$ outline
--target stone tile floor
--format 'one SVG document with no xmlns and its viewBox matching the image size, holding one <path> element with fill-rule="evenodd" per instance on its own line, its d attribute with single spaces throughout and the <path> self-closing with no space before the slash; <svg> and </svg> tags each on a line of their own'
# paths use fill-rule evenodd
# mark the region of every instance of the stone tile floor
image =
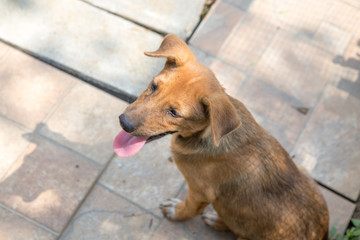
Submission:
<svg viewBox="0 0 360 240">
<path fill-rule="evenodd" d="M 157 205 L 170 197 L 185 198 L 187 189 L 183 178 L 170 158 L 169 137 L 148 144 L 139 154 L 128 159 L 117 158 L 112 151 L 112 141 L 120 129 L 117 117 L 132 99 L 137 96 L 163 64 L 163 60 L 143 57 L 142 52 L 156 49 L 161 41 L 162 33 L 175 32 L 184 38 L 189 37 L 194 28 L 204 1 L 184 1 L 180 7 L 178 1 L 167 1 L 166 9 L 162 0 L 143 8 L 146 1 L 131 1 L 135 5 L 126 5 L 129 1 L 68 0 L 64 1 L 25 0 L 17 1 L 0 1 L 0 166 L 0 239 L 235 239 L 233 234 L 215 232 L 204 225 L 199 217 L 183 223 L 175 223 L 164 220 Z M 331 218 L 330 225 L 344 231 L 353 213 L 360 189 L 360 124 L 360 5 L 357 0 L 321 0 L 317 1 L 273 0 L 217 0 L 206 17 L 189 40 L 189 44 L 199 60 L 212 69 L 229 93 L 245 103 L 258 121 L 281 142 L 297 163 L 303 164 L 320 184 L 329 206 Z"/>
</svg>

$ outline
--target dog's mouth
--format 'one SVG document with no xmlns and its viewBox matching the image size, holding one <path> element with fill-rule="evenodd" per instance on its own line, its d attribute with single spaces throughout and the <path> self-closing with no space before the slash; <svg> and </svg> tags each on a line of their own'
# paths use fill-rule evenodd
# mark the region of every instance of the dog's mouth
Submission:
<svg viewBox="0 0 360 240">
<path fill-rule="evenodd" d="M 169 131 L 155 135 L 149 137 L 146 141 L 146 143 L 148 143 L 155 140 L 159 139 L 167 135 L 172 134 L 178 132 L 176 131 Z"/>
<path fill-rule="evenodd" d="M 113 148 L 116 154 L 120 157 L 129 157 L 137 153 L 145 144 L 146 143 L 156 140 L 169 134 L 173 134 L 177 131 L 169 131 L 155 135 L 147 137 L 148 136 L 133 136 L 122 130 L 115 138 L 113 144 Z"/>
</svg>

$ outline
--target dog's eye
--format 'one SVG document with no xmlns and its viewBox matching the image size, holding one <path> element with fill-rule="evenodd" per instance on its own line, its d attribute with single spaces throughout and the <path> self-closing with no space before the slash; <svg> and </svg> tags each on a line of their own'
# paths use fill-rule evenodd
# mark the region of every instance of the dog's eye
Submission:
<svg viewBox="0 0 360 240">
<path fill-rule="evenodd" d="M 157 85 L 153 82 L 151 85 L 151 91 L 154 92 L 157 90 Z"/>
<path fill-rule="evenodd" d="M 177 114 L 176 110 L 172 109 L 169 109 L 167 113 L 171 115 L 172 117 L 176 118 L 181 117 Z"/>
</svg>

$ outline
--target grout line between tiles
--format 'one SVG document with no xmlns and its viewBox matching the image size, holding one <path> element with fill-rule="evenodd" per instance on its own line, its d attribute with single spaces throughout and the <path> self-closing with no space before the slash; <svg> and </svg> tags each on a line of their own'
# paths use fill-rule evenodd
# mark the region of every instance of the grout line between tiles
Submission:
<svg viewBox="0 0 360 240">
<path fill-rule="evenodd" d="M 167 218 L 163 217 L 161 218 L 160 218 L 158 226 L 156 226 L 156 227 L 152 233 L 149 237 L 149 239 L 153 239 L 152 238 L 156 232 L 157 230 L 160 226 L 164 220 L 167 220 L 165 219 Z M 180 187 L 178 191 L 175 195 L 174 197 L 178 197 L 181 191 L 185 188 L 186 184 L 186 183 L 185 179 L 183 183 Z"/>
<path fill-rule="evenodd" d="M 17 156 L 15 160 L 10 165 L 3 174 L 4 175 L 0 176 L 0 182 L 4 181 L 4 180 L 7 176 L 8 175 L 8 171 L 12 168 L 13 165 L 17 163 L 18 159 L 23 155 L 29 146 L 31 142 L 29 140 L 28 143 L 24 148 Z M 31 133 L 33 132 L 20 124 L 10 119 L 9 119 L 5 116 L 1 114 L 0 113 L 0 118 L 4 119 L 4 121 L 7 121 L 12 124 L 27 132 Z"/>
<path fill-rule="evenodd" d="M 276 28 L 275 32 L 271 38 L 268 42 L 266 46 L 263 51 L 257 59 L 256 64 L 254 65 L 249 73 L 250 76 L 253 77 L 253 74 L 257 67 L 257 66 L 267 51 L 271 44 L 274 40 L 279 34 L 280 31 L 281 33 L 281 30 L 277 30 Z M 264 21 L 263 19 L 262 21 Z"/>
<path fill-rule="evenodd" d="M 232 38 L 234 36 L 239 32 L 241 27 L 245 24 L 246 20 L 248 20 L 250 14 L 247 12 L 240 11 L 244 14 L 241 20 L 235 24 L 224 40 L 221 46 L 217 52 L 219 56 L 218 58 L 220 58 L 221 54 L 222 51 L 226 49 L 229 45 Z"/>
<path fill-rule="evenodd" d="M 177 192 L 174 197 L 178 197 L 182 190 L 183 191 L 184 190 L 186 185 L 186 181 L 184 179 L 184 181 Z"/>
<path fill-rule="evenodd" d="M 110 188 L 105 184 L 99 181 L 97 184 L 102 187 L 104 188 L 113 194 L 121 198 L 142 210 L 150 214 L 160 220 L 161 218 L 148 209 L 147 209 L 135 202 L 126 197 L 121 194 Z"/>
<path fill-rule="evenodd" d="M 101 177 L 108 167 L 112 161 L 114 157 L 115 154 L 112 154 L 112 156 L 107 162 L 104 167 L 97 176 L 87 192 L 76 208 L 72 213 L 72 214 L 62 230 L 59 234 L 57 238 L 57 240 L 59 240 L 65 232 L 66 230 L 70 225 L 73 219 L 79 211 L 88 197 L 91 193 L 94 188 L 99 181 Z"/>
<path fill-rule="evenodd" d="M 294 152 L 298 144 L 300 139 L 304 132 L 314 112 L 317 108 L 319 105 L 319 104 L 325 93 L 325 89 L 332 84 L 329 82 L 327 82 L 324 87 L 323 90 L 319 96 L 313 107 L 310 110 L 308 114 L 307 118 L 303 127 L 300 131 L 298 135 L 294 144 L 294 146 L 290 154 L 291 156 L 294 155 Z M 330 187 L 318 180 L 314 179 L 318 184 L 332 192 L 341 197 L 351 202 L 351 203 L 355 203 L 356 201 L 353 200 L 345 195 Z"/>
<path fill-rule="evenodd" d="M 354 200 L 341 193 L 336 190 L 333 189 L 320 181 L 313 178 L 317 184 L 333 193 L 334 194 L 350 202 L 351 203 L 356 204 L 357 200 Z"/>
<path fill-rule="evenodd" d="M 156 30 L 155 28 L 153 28 L 150 26 L 145 25 L 135 20 L 120 14 L 104 8 L 95 4 L 92 3 L 85 0 L 78 0 L 84 3 L 101 11 L 103 11 L 114 16 L 119 17 L 134 24 L 135 24 L 148 30 L 158 34 L 164 37 L 164 36 L 168 33 L 160 30 Z"/>
<path fill-rule="evenodd" d="M 104 165 L 100 163 L 97 162 L 91 158 L 71 148 L 56 141 L 38 132 L 34 132 L 33 135 L 33 137 L 36 136 L 48 141 L 57 146 L 65 149 L 83 158 L 89 162 L 97 166 L 98 167 L 102 168 Z"/>
<path fill-rule="evenodd" d="M 18 122 L 14 120 L 7 117 L 7 116 L 0 113 L 0 118 L 1 118 L 5 121 L 9 122 L 10 124 L 14 125 L 18 128 L 24 131 L 28 132 L 32 132 L 33 130 L 30 129 Z"/>
<path fill-rule="evenodd" d="M 161 224 L 165 219 L 164 217 L 160 217 L 148 209 L 147 209 L 135 202 L 125 197 L 121 194 L 118 193 L 112 189 L 108 187 L 104 184 L 99 181 L 97 184 L 110 192 L 120 198 L 137 207 L 141 210 L 148 214 L 149 214 L 159 220 L 159 222 L 157 226 L 155 227 L 153 231 L 150 235 L 148 239 L 151 239 Z M 182 187 L 183 186 L 179 187 L 182 188 Z"/>
<path fill-rule="evenodd" d="M 43 225 L 35 220 L 34 220 L 27 216 L 14 210 L 10 208 L 9 208 L 1 203 L 0 204 L 0 208 L 2 208 L 19 217 L 27 221 L 48 232 L 54 235 L 54 236 L 58 236 L 58 233 Z"/>
<path fill-rule="evenodd" d="M 135 95 L 129 94 L 122 90 L 116 88 L 106 83 L 101 82 L 100 80 L 93 77 L 85 74 L 77 70 L 56 61 L 31 51 L 23 48 L 5 40 L 0 37 L 0 42 L 1 42 L 26 54 L 57 69 L 70 75 L 78 79 L 91 85 L 96 88 L 101 90 L 113 96 L 126 102 L 130 103 L 134 102 L 137 98 Z"/>
<path fill-rule="evenodd" d="M 198 47 L 191 44 L 188 45 L 192 47 L 193 48 L 194 48 L 198 51 L 199 51 L 204 54 L 205 54 L 207 58 L 208 57 L 213 58 L 217 60 L 225 65 L 230 66 L 232 68 L 233 68 L 247 77 L 250 76 L 249 73 L 246 72 L 240 69 L 234 65 L 223 60 L 222 59 L 215 56 L 203 50 Z"/>
<path fill-rule="evenodd" d="M 58 108 L 72 89 L 77 83 L 77 81 L 71 81 L 64 91 L 59 98 L 59 100 L 54 104 L 50 110 L 44 117 L 41 122 L 45 123 L 53 114 Z M 37 127 L 34 131 L 34 132 L 37 131 Z"/>
<path fill-rule="evenodd" d="M 197 32 L 201 30 L 201 27 L 211 15 L 214 10 L 215 12 L 215 9 L 220 2 L 222 0 L 214 0 L 212 4 L 210 5 L 209 6 L 210 9 L 202 20 L 201 18 L 200 20 L 201 16 L 200 17 L 198 22 L 192 31 L 190 35 L 186 38 L 185 42 L 186 42 L 188 45 L 191 39 Z"/>
<path fill-rule="evenodd" d="M 324 86 L 324 87 L 322 91 L 319 95 L 312 108 L 310 108 L 310 110 L 307 115 L 307 119 L 306 119 L 302 129 L 299 132 L 295 141 L 293 149 L 291 152 L 291 155 L 295 154 L 294 153 L 293 151 L 295 150 L 300 138 L 301 137 L 309 122 L 313 114 L 313 113 L 318 106 L 324 94 L 325 89 L 326 89 L 329 84 L 329 82 L 327 82 Z"/>
</svg>

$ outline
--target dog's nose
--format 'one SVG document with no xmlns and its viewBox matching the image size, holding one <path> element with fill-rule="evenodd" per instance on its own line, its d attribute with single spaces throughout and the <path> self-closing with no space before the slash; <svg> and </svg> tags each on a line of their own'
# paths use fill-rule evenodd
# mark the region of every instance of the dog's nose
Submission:
<svg viewBox="0 0 360 240">
<path fill-rule="evenodd" d="M 135 129 L 134 125 L 129 120 L 124 114 L 121 114 L 119 117 L 120 123 L 122 127 L 126 132 L 130 133 L 134 131 Z"/>
</svg>

